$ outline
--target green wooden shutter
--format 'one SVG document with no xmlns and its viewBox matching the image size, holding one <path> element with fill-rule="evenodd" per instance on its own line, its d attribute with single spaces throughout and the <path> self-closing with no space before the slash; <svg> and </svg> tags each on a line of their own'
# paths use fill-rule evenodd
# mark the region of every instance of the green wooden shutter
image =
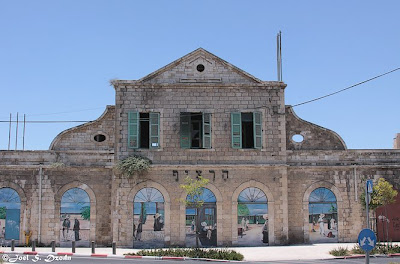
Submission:
<svg viewBox="0 0 400 264">
<path fill-rule="evenodd" d="M 139 112 L 128 112 L 128 148 L 138 148 L 139 144 L 138 140 L 140 139 L 138 138 L 139 132 Z"/>
<path fill-rule="evenodd" d="M 190 114 L 188 113 L 181 113 L 180 118 L 180 138 L 181 148 L 187 149 L 190 148 Z"/>
<path fill-rule="evenodd" d="M 150 120 L 150 125 L 149 134 L 150 142 L 149 147 L 153 149 L 159 148 L 159 140 L 160 122 L 160 113 L 155 113 L 155 112 L 149 114 Z"/>
<path fill-rule="evenodd" d="M 232 144 L 232 148 L 237 148 L 235 149 L 242 148 L 242 132 L 241 134 L 242 129 L 241 120 L 241 113 L 239 112 L 235 112 L 237 113 L 231 113 L 231 132 Z"/>
<path fill-rule="evenodd" d="M 202 113 L 202 126 L 203 136 L 202 134 L 203 139 L 202 140 L 203 144 L 203 148 L 211 148 L 211 114 L 209 113 Z"/>
<path fill-rule="evenodd" d="M 254 134 L 254 148 L 259 149 L 263 148 L 262 147 L 262 116 L 261 112 L 254 112 L 253 115 L 253 122 L 254 130 L 253 128 Z"/>
</svg>

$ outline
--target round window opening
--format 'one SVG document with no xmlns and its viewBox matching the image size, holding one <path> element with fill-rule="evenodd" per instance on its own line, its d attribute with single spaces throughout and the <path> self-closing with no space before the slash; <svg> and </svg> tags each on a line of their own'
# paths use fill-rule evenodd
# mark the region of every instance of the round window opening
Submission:
<svg viewBox="0 0 400 264">
<path fill-rule="evenodd" d="M 300 143 L 304 141 L 304 137 L 302 135 L 298 134 L 292 136 L 292 140 L 297 143 Z"/>
<path fill-rule="evenodd" d="M 101 134 L 96 135 L 94 136 L 94 140 L 97 142 L 102 142 L 106 140 L 106 136 Z"/>
<path fill-rule="evenodd" d="M 202 72 L 204 71 L 205 67 L 203 64 L 199 64 L 198 66 L 197 64 L 197 71 Z"/>
</svg>

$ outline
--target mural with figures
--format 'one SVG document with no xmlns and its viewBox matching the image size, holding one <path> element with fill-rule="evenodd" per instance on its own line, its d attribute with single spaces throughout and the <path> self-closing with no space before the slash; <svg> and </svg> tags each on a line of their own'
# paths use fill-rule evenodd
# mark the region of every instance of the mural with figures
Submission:
<svg viewBox="0 0 400 264">
<path fill-rule="evenodd" d="M 133 242 L 134 248 L 163 247 L 164 245 L 164 229 L 165 221 L 164 198 L 160 191 L 154 188 L 143 188 L 134 196 L 133 221 Z"/>
<path fill-rule="evenodd" d="M 258 188 L 252 187 L 244 189 L 239 195 L 238 198 L 237 216 L 238 244 L 240 246 L 264 246 L 268 245 L 268 234 L 269 229 L 268 224 L 268 201 L 264 192 Z"/>
<path fill-rule="evenodd" d="M 5 241 L 13 239 L 15 240 L 19 240 L 20 232 L 20 211 L 21 203 L 20 198 L 18 194 L 14 189 L 8 188 L 1 188 L 0 191 L 0 241 L 1 245 L 5 244 Z"/>
<path fill-rule="evenodd" d="M 338 234 L 337 211 L 337 201 L 335 196 L 333 192 L 326 188 L 317 188 L 310 194 L 309 201 L 309 232 L 310 242 L 316 243 L 325 242 L 338 242 L 337 232 Z"/>
<path fill-rule="evenodd" d="M 186 247 L 196 247 L 196 231 L 198 234 L 198 242 L 200 247 L 217 246 L 217 235 L 216 202 L 216 198 L 213 192 L 206 188 L 202 188 L 202 192 L 201 196 L 198 200 L 202 200 L 203 202 L 202 206 L 198 208 L 194 207 L 186 207 Z M 186 200 L 191 201 L 198 199 L 191 197 L 187 196 Z"/>
<path fill-rule="evenodd" d="M 90 199 L 87 193 L 83 189 L 77 188 L 72 188 L 65 192 L 62 197 L 61 202 L 60 225 L 60 243 L 73 241 L 77 241 L 76 244 L 77 246 L 82 245 L 88 245 L 90 238 Z"/>
</svg>

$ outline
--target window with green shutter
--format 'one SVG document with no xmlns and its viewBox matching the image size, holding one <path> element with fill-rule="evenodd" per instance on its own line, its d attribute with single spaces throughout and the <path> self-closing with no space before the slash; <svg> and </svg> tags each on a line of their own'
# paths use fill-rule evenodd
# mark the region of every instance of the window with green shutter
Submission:
<svg viewBox="0 0 400 264">
<path fill-rule="evenodd" d="M 159 148 L 159 140 L 160 122 L 160 113 L 150 113 L 149 117 L 150 119 L 150 131 L 149 129 L 150 136 L 149 134 L 150 140 L 150 148 Z"/>
<path fill-rule="evenodd" d="M 232 148 L 238 149 L 243 148 L 243 149 L 248 148 L 262 149 L 262 114 L 259 112 L 232 112 L 231 115 L 231 132 Z"/>
<path fill-rule="evenodd" d="M 138 148 L 138 144 L 139 126 L 139 113 L 137 112 L 129 112 L 128 115 L 128 147 L 131 148 Z"/>
<path fill-rule="evenodd" d="M 128 113 L 128 148 L 150 148 L 154 149 L 159 147 L 160 141 L 159 143 L 160 120 L 160 113 L 153 112 L 149 113 L 143 113 L 132 111 Z"/>
<path fill-rule="evenodd" d="M 232 137 L 231 135 L 232 141 L 232 148 L 242 148 L 242 132 L 241 113 L 239 112 L 237 113 L 231 113 L 231 127 Z"/>
<path fill-rule="evenodd" d="M 254 134 L 254 148 L 259 149 L 263 148 L 262 147 L 262 116 L 260 112 L 254 112 L 253 115 L 253 120 L 254 130 L 253 128 Z"/>
<path fill-rule="evenodd" d="M 187 149 L 212 148 L 212 137 L 211 114 L 209 113 L 202 113 L 200 112 L 196 113 L 186 112 L 182 112 L 180 116 L 180 138 L 181 148 Z"/>
</svg>

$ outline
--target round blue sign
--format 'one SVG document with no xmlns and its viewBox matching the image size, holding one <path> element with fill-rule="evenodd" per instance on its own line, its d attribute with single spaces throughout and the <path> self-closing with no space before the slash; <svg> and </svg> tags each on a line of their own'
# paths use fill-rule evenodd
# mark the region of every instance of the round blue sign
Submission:
<svg viewBox="0 0 400 264">
<path fill-rule="evenodd" d="M 358 243 L 363 250 L 367 252 L 371 251 L 376 245 L 377 238 L 376 237 L 375 233 L 370 229 L 363 229 L 359 234 L 358 239 Z"/>
</svg>

